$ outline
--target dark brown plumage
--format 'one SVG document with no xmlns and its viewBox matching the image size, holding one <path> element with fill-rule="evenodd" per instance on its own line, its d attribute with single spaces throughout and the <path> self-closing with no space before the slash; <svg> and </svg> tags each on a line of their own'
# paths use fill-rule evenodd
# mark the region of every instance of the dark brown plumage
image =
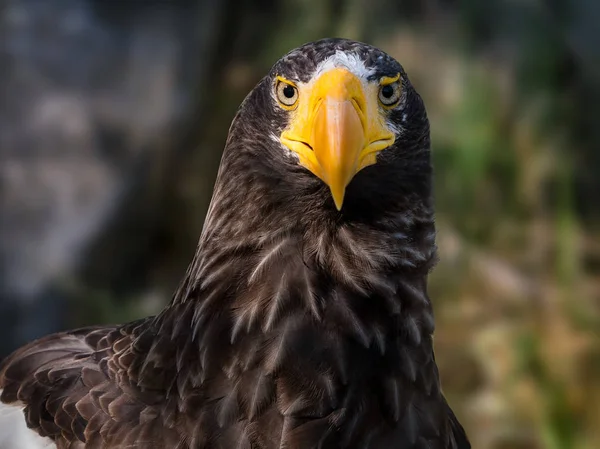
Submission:
<svg viewBox="0 0 600 449">
<path fill-rule="evenodd" d="M 16 351 L 0 367 L 1 400 L 6 404 L 23 403 L 27 425 L 62 448 L 116 448 L 391 449 L 466 449 L 470 447 L 463 430 L 442 395 L 432 347 L 434 319 L 425 283 L 436 259 L 434 212 L 432 207 L 429 126 L 423 104 L 397 61 L 368 45 L 345 40 L 327 39 L 298 48 L 281 59 L 243 102 L 230 129 L 212 201 L 194 260 L 170 305 L 157 316 L 116 327 L 87 328 L 46 337 Z M 351 55 L 346 65 L 361 63 L 369 82 L 400 74 L 401 99 L 393 109 L 380 112 L 396 135 L 392 145 L 377 154 L 377 162 L 357 172 L 347 187 L 341 210 L 337 209 L 327 185 L 303 166 L 277 139 L 289 127 L 294 113 L 278 106 L 272 89 L 277 76 L 304 86 L 326 61 L 342 64 Z"/>
</svg>

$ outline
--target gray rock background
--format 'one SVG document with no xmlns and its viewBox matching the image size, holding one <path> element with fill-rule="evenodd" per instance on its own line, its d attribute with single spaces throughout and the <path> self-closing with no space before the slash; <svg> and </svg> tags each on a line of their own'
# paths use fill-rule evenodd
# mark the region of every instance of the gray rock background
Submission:
<svg viewBox="0 0 600 449">
<path fill-rule="evenodd" d="M 137 294 L 154 287 L 139 279 L 154 264 L 152 250 L 164 221 L 164 208 L 169 186 L 164 183 L 182 158 L 201 143 L 189 133 L 201 132 L 212 119 L 202 111 L 214 91 L 220 89 L 219 73 L 232 57 L 236 32 L 225 36 L 223 30 L 232 27 L 252 37 L 246 28 L 236 26 L 240 16 L 228 17 L 227 12 L 236 2 L 216 1 L 186 1 L 108 2 L 89 0 L 6 0 L 0 10 L 0 276 L 0 355 L 31 339 L 65 327 L 72 320 L 70 300 L 96 287 L 116 295 Z M 213 178 L 214 163 L 199 175 Z M 248 2 L 241 9 L 258 6 Z M 208 148 L 197 148 L 200 153 L 208 153 Z"/>
</svg>

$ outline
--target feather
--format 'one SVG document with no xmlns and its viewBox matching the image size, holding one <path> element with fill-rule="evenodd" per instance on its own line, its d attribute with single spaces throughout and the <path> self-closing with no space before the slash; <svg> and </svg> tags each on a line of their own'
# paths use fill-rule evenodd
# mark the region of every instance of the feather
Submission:
<svg viewBox="0 0 600 449">
<path fill-rule="evenodd" d="M 291 334 L 299 327 L 300 323 L 298 317 L 290 317 L 282 324 L 278 330 L 278 337 L 271 342 L 265 358 L 264 366 L 266 374 L 272 374 L 281 367 L 286 356 L 289 350 L 288 340 L 291 339 Z"/>
<path fill-rule="evenodd" d="M 401 398 L 401 386 L 398 379 L 394 378 L 389 378 L 384 381 L 384 400 L 388 407 L 393 421 L 397 422 L 400 418 L 402 412 L 401 405 L 402 405 Z"/>
<path fill-rule="evenodd" d="M 273 380 L 271 376 L 264 375 L 263 373 L 257 372 L 252 384 L 247 384 L 243 390 L 249 393 L 249 397 L 246 399 L 247 407 L 247 417 L 251 420 L 258 416 L 274 397 L 275 389 Z"/>
<path fill-rule="evenodd" d="M 218 410 L 218 425 L 222 428 L 230 424 L 236 420 L 239 415 L 239 403 L 238 399 L 237 384 L 233 389 L 220 400 L 217 408 Z"/>
<path fill-rule="evenodd" d="M 327 418 L 321 418 L 319 419 L 310 419 L 300 423 L 296 422 L 293 427 L 286 432 L 283 438 L 281 447 L 288 449 L 302 449 L 306 448 L 323 449 L 327 447 L 326 444 L 327 440 L 333 436 L 333 429 Z"/>
<path fill-rule="evenodd" d="M 283 311 L 285 304 L 285 302 L 289 297 L 286 286 L 288 288 L 286 274 L 284 271 L 280 277 L 276 287 L 275 287 L 273 296 L 268 307 L 266 318 L 263 327 L 263 331 L 267 332 L 273 329 L 275 323 Z"/>
<path fill-rule="evenodd" d="M 248 278 L 248 283 L 254 283 L 261 274 L 270 264 L 270 263 L 278 261 L 279 257 L 277 257 L 281 255 L 282 250 L 288 242 L 288 239 L 282 239 L 271 247 L 266 251 L 260 255 L 260 261 L 258 262 Z"/>
</svg>

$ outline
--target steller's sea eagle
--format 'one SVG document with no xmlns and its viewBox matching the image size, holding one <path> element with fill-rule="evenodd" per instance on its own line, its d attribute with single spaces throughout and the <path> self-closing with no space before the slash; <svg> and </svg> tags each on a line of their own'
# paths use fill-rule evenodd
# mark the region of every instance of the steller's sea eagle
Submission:
<svg viewBox="0 0 600 449">
<path fill-rule="evenodd" d="M 299 47 L 281 58 L 242 103 L 230 127 L 212 199 L 195 257 L 171 303 L 157 315 L 119 326 L 85 328 L 47 336 L 17 350 L 0 365 L 0 449 L 79 448 L 210 449 L 470 449 L 466 435 L 442 394 L 432 343 L 434 320 L 426 279 L 436 260 L 429 126 L 424 105 L 400 64 L 382 51 L 366 44 L 340 39 L 325 39 Z"/>
</svg>

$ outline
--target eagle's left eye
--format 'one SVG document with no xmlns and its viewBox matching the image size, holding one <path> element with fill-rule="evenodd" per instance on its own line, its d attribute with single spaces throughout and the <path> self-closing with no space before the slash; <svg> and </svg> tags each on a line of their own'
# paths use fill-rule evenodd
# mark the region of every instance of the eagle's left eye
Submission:
<svg viewBox="0 0 600 449">
<path fill-rule="evenodd" d="M 401 93 L 401 88 L 399 82 L 392 82 L 394 83 L 382 85 L 379 90 L 379 100 L 383 106 L 388 107 L 394 107 L 399 102 Z"/>
<path fill-rule="evenodd" d="M 298 100 L 298 91 L 297 87 L 287 82 L 282 80 L 278 80 L 276 87 L 277 98 L 283 108 L 289 109 L 294 108 Z"/>
</svg>

